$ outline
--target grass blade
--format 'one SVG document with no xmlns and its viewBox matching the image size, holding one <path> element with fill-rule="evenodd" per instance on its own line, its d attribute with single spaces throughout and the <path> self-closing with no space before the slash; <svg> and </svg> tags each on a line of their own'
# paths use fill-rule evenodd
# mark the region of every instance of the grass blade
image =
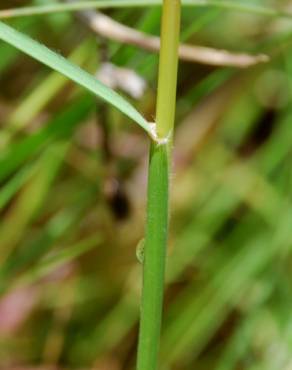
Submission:
<svg viewBox="0 0 292 370">
<path fill-rule="evenodd" d="M 162 4 L 162 0 L 92 0 L 90 1 L 78 1 L 66 4 L 61 4 L 57 3 L 38 6 L 31 6 L 20 8 L 7 9 L 0 11 L 0 19 L 4 19 L 16 17 L 47 14 L 61 12 L 72 12 L 87 9 L 123 8 L 136 7 L 141 7 L 158 6 Z M 237 11 L 273 17 L 274 16 L 281 17 L 292 18 L 292 13 L 287 12 L 260 5 L 246 4 L 243 2 L 237 2 L 226 0 L 227 1 L 215 0 L 184 0 L 181 4 L 185 6 L 206 7 L 215 7 L 221 9 L 235 10 Z"/>
<path fill-rule="evenodd" d="M 51 273 L 63 265 L 70 262 L 75 259 L 101 244 L 102 238 L 99 232 L 69 247 L 61 249 L 55 254 L 46 256 L 42 261 L 17 279 L 15 283 L 16 286 L 23 286 L 31 284 L 43 278 Z"/>
<path fill-rule="evenodd" d="M 118 94 L 97 80 L 96 78 L 61 56 L 34 40 L 0 21 L 0 39 L 8 43 L 28 55 L 56 71 L 57 71 L 93 93 L 119 110 L 139 125 L 150 135 L 152 135 L 151 126 L 143 117 L 130 103 Z"/>
<path fill-rule="evenodd" d="M 37 154 L 41 149 L 50 144 L 55 140 L 69 137 L 80 122 L 87 117 L 93 106 L 93 102 L 88 93 L 85 96 L 79 99 L 75 99 L 70 106 L 47 122 L 46 126 L 34 134 L 22 140 L 18 143 L 12 144 L 0 155 L 0 181 L 3 181 L 21 166 L 27 160 L 31 159 L 33 155 Z"/>
</svg>

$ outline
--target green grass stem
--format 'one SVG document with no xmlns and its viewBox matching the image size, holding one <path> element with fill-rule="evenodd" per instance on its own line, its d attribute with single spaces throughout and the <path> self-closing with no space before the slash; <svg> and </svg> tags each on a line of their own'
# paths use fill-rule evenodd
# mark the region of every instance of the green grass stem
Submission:
<svg viewBox="0 0 292 370">
<path fill-rule="evenodd" d="M 162 144 L 151 143 L 148 180 L 148 198 L 146 231 L 143 270 L 143 283 L 139 340 L 137 366 L 137 370 L 153 370 L 157 369 L 162 312 L 167 239 L 168 235 L 169 174 L 171 155 L 171 135 L 173 130 L 175 109 L 179 37 L 180 25 L 180 0 L 164 0 L 161 30 L 161 43 L 156 114 L 156 133 Z"/>
</svg>

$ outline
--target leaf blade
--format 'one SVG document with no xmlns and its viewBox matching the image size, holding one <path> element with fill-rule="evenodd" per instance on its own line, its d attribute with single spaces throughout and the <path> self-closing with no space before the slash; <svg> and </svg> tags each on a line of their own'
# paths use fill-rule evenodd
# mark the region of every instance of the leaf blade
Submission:
<svg viewBox="0 0 292 370">
<path fill-rule="evenodd" d="M 135 122 L 147 132 L 151 137 L 151 127 L 142 115 L 125 99 L 113 90 L 103 84 L 87 72 L 58 54 L 41 44 L 4 23 L 0 21 L 0 39 L 18 49 L 29 56 L 56 71 L 67 77 L 71 80 L 80 85 L 119 110 Z"/>
</svg>

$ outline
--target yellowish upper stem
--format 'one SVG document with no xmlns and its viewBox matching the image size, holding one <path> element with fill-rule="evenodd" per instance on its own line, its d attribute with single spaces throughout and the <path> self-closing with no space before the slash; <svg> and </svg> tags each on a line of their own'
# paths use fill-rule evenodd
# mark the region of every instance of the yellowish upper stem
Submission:
<svg viewBox="0 0 292 370">
<path fill-rule="evenodd" d="M 158 93 L 156 111 L 156 131 L 158 139 L 164 139 L 170 136 L 173 130 L 175 115 L 176 92 L 177 80 L 178 56 L 180 25 L 180 18 L 181 0 L 163 0 L 163 13 L 161 29 L 161 45 L 159 65 Z"/>
</svg>

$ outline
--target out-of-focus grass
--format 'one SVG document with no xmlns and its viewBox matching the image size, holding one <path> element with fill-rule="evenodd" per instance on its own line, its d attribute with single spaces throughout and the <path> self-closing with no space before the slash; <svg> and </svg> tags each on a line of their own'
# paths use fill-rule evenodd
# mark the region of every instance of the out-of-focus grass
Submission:
<svg viewBox="0 0 292 370">
<path fill-rule="evenodd" d="M 181 63 L 179 71 L 175 161 L 172 177 L 172 207 L 166 294 L 161 349 L 161 369 L 235 370 L 240 369 L 289 369 L 291 365 L 291 252 L 292 230 L 291 173 L 292 121 L 291 100 L 291 21 L 232 11 L 189 7 L 183 11 L 182 39 L 191 43 L 223 48 L 235 51 L 268 52 L 272 61 L 246 70 L 239 70 Z M 136 258 L 136 244 L 143 236 L 145 202 L 147 141 L 144 136 L 119 113 L 99 102 L 63 78 L 2 43 L 0 47 L 0 182 L 0 277 L 0 367 L 7 369 L 43 368 L 128 370 L 134 368 L 137 339 L 141 267 Z M 8 23 L 73 59 L 91 72 L 106 58 L 117 65 L 134 69 L 148 82 L 148 89 L 136 104 L 149 120 L 153 118 L 158 57 L 138 49 L 95 37 L 73 16 L 50 15 L 12 20 Z M 118 9 L 107 12 L 115 19 L 148 33 L 159 34 L 160 9 Z M 256 1 L 261 6 L 279 6 L 275 1 Z M 2 7 L 18 6 L 21 2 L 7 1 Z"/>
</svg>

